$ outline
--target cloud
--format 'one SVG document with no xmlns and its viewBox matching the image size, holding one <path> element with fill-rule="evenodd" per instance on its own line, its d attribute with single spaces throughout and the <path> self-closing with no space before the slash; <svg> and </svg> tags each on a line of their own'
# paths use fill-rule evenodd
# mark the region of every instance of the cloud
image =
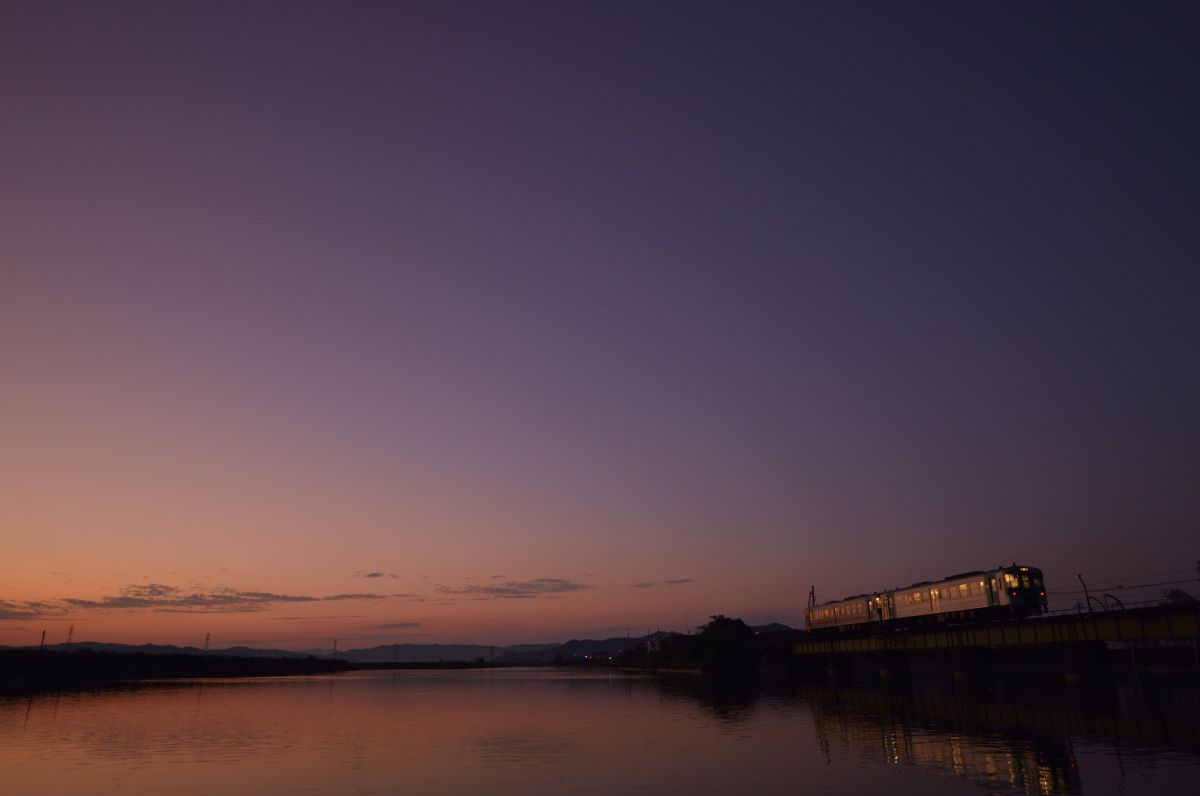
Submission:
<svg viewBox="0 0 1200 796">
<path fill-rule="evenodd" d="M 186 592 L 177 587 L 160 584 L 127 586 L 119 595 L 105 597 L 95 600 L 76 598 L 67 598 L 62 601 L 72 607 L 82 609 L 149 609 L 172 612 L 187 611 L 256 611 L 277 603 L 316 602 L 318 597 L 246 591 L 224 588 L 207 591 Z"/>
<path fill-rule="evenodd" d="M 353 619 L 364 618 L 366 615 L 354 614 L 349 615 L 322 615 L 309 617 L 307 616 L 293 616 L 271 617 L 272 621 L 292 621 L 310 623 L 322 622 L 332 620 Z"/>
<path fill-rule="evenodd" d="M 0 620 L 26 620 L 50 616 L 61 616 L 66 610 L 60 605 L 46 602 L 12 601 L 0 599 Z"/>
<path fill-rule="evenodd" d="M 633 588 L 645 589 L 661 587 L 670 587 L 688 584 L 694 582 L 692 578 L 679 578 L 675 579 L 669 579 L 661 581 L 642 582 L 631 584 Z"/>
<path fill-rule="evenodd" d="M 376 570 L 367 572 L 357 571 L 354 573 L 354 577 L 369 578 L 373 579 L 378 578 L 391 578 L 395 579 L 399 577 L 392 573 L 388 573 Z"/>
<path fill-rule="evenodd" d="M 421 623 L 417 622 L 395 622 L 382 624 L 378 626 L 381 629 L 409 629 L 421 627 Z"/>
<path fill-rule="evenodd" d="M 525 581 L 507 581 L 499 584 L 481 585 L 470 585 L 458 588 L 441 585 L 436 586 L 436 590 L 441 594 L 474 596 L 484 599 L 524 599 L 589 590 L 593 588 L 589 585 L 558 578 L 542 578 Z"/>
<path fill-rule="evenodd" d="M 102 610 L 133 610 L 142 609 L 171 613 L 210 612 L 255 612 L 280 604 L 386 599 L 389 595 L 369 593 L 352 593 L 323 596 L 301 595 L 254 591 L 245 591 L 222 587 L 206 590 L 193 588 L 190 592 L 171 585 L 153 583 L 127 586 L 117 595 L 98 599 L 64 598 L 59 602 L 61 609 Z"/>
</svg>

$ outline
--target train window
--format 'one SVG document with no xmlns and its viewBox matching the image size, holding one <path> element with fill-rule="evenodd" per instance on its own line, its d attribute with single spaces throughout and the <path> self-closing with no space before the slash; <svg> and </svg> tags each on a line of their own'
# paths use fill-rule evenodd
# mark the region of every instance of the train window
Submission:
<svg viewBox="0 0 1200 796">
<path fill-rule="evenodd" d="M 1041 589 L 1042 587 L 1042 581 L 1040 577 L 1034 576 L 1032 580 L 1034 588 Z"/>
<path fill-rule="evenodd" d="M 958 588 L 960 597 L 967 597 L 970 591 L 968 584 L 959 584 Z"/>
<path fill-rule="evenodd" d="M 1031 587 L 1029 575 L 1022 575 L 1021 578 L 1023 588 L 1028 589 Z"/>
<path fill-rule="evenodd" d="M 1016 576 L 1010 573 L 1004 573 L 1004 580 L 1006 587 L 1011 588 L 1017 588 L 1019 584 L 1018 579 Z"/>
<path fill-rule="evenodd" d="M 978 593 L 982 595 L 985 590 L 985 583 L 982 579 L 978 583 L 979 591 Z"/>
<path fill-rule="evenodd" d="M 923 597 L 922 598 L 923 592 L 918 591 L 913 593 L 912 596 L 913 601 L 918 602 L 922 601 Z"/>
</svg>

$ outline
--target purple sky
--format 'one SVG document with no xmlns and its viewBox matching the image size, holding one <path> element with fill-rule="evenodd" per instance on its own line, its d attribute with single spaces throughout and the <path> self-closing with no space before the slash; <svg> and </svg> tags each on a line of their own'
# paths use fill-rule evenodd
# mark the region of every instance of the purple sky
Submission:
<svg viewBox="0 0 1200 796">
<path fill-rule="evenodd" d="M 234 617 L 247 640 L 295 642 L 337 634 L 396 641 L 388 626 L 419 626 L 422 640 L 532 641 L 615 627 L 681 627 L 716 612 L 798 623 L 811 583 L 825 599 L 1017 560 L 1042 566 L 1065 608 L 1077 572 L 1103 580 L 1193 567 L 1200 514 L 1200 147 L 1200 16 L 1190 4 L 498 3 L 7 3 L 0 10 L 0 517 L 0 643 L 18 643 L 44 619 L 78 622 L 114 638 L 170 637 L 154 609 L 64 608 L 63 599 L 102 601 L 146 582 L 195 593 L 370 594 L 352 572 L 384 571 L 391 588 L 314 630 L 281 635 L 258 604 Z M 513 582 L 523 600 L 485 588 Z"/>
</svg>

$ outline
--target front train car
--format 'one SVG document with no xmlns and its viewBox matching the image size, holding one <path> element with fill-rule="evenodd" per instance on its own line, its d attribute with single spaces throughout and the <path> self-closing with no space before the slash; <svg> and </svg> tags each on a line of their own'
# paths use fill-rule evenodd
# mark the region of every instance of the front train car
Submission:
<svg viewBox="0 0 1200 796">
<path fill-rule="evenodd" d="M 1011 613 L 1016 616 L 1028 616 L 1048 611 L 1048 603 L 1043 575 L 1039 568 L 1014 565 L 1003 568 L 992 574 L 991 585 L 997 599 L 997 604 L 1010 606 Z"/>
</svg>

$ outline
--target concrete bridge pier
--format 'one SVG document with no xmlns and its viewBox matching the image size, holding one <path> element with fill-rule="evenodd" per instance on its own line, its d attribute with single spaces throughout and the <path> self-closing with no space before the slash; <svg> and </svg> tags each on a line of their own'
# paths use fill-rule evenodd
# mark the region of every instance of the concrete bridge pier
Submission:
<svg viewBox="0 0 1200 796">
<path fill-rule="evenodd" d="M 836 680 L 842 680 L 849 679 L 851 672 L 851 661 L 849 655 L 842 653 L 829 653 L 826 657 L 826 673 L 829 679 Z"/>
<path fill-rule="evenodd" d="M 1082 642 L 1072 642 L 1061 645 L 1062 665 L 1067 683 L 1076 683 L 1106 675 L 1111 672 L 1106 643 L 1097 641 L 1086 641 Z"/>
<path fill-rule="evenodd" d="M 888 650 L 878 653 L 877 659 L 879 678 L 885 681 L 903 680 L 909 675 L 908 656 L 904 651 Z"/>
<path fill-rule="evenodd" d="M 968 681 L 986 678 L 990 672 L 991 664 L 991 651 L 985 647 L 969 647 L 965 646 L 953 648 L 951 652 L 954 680 L 959 681 Z"/>
</svg>

